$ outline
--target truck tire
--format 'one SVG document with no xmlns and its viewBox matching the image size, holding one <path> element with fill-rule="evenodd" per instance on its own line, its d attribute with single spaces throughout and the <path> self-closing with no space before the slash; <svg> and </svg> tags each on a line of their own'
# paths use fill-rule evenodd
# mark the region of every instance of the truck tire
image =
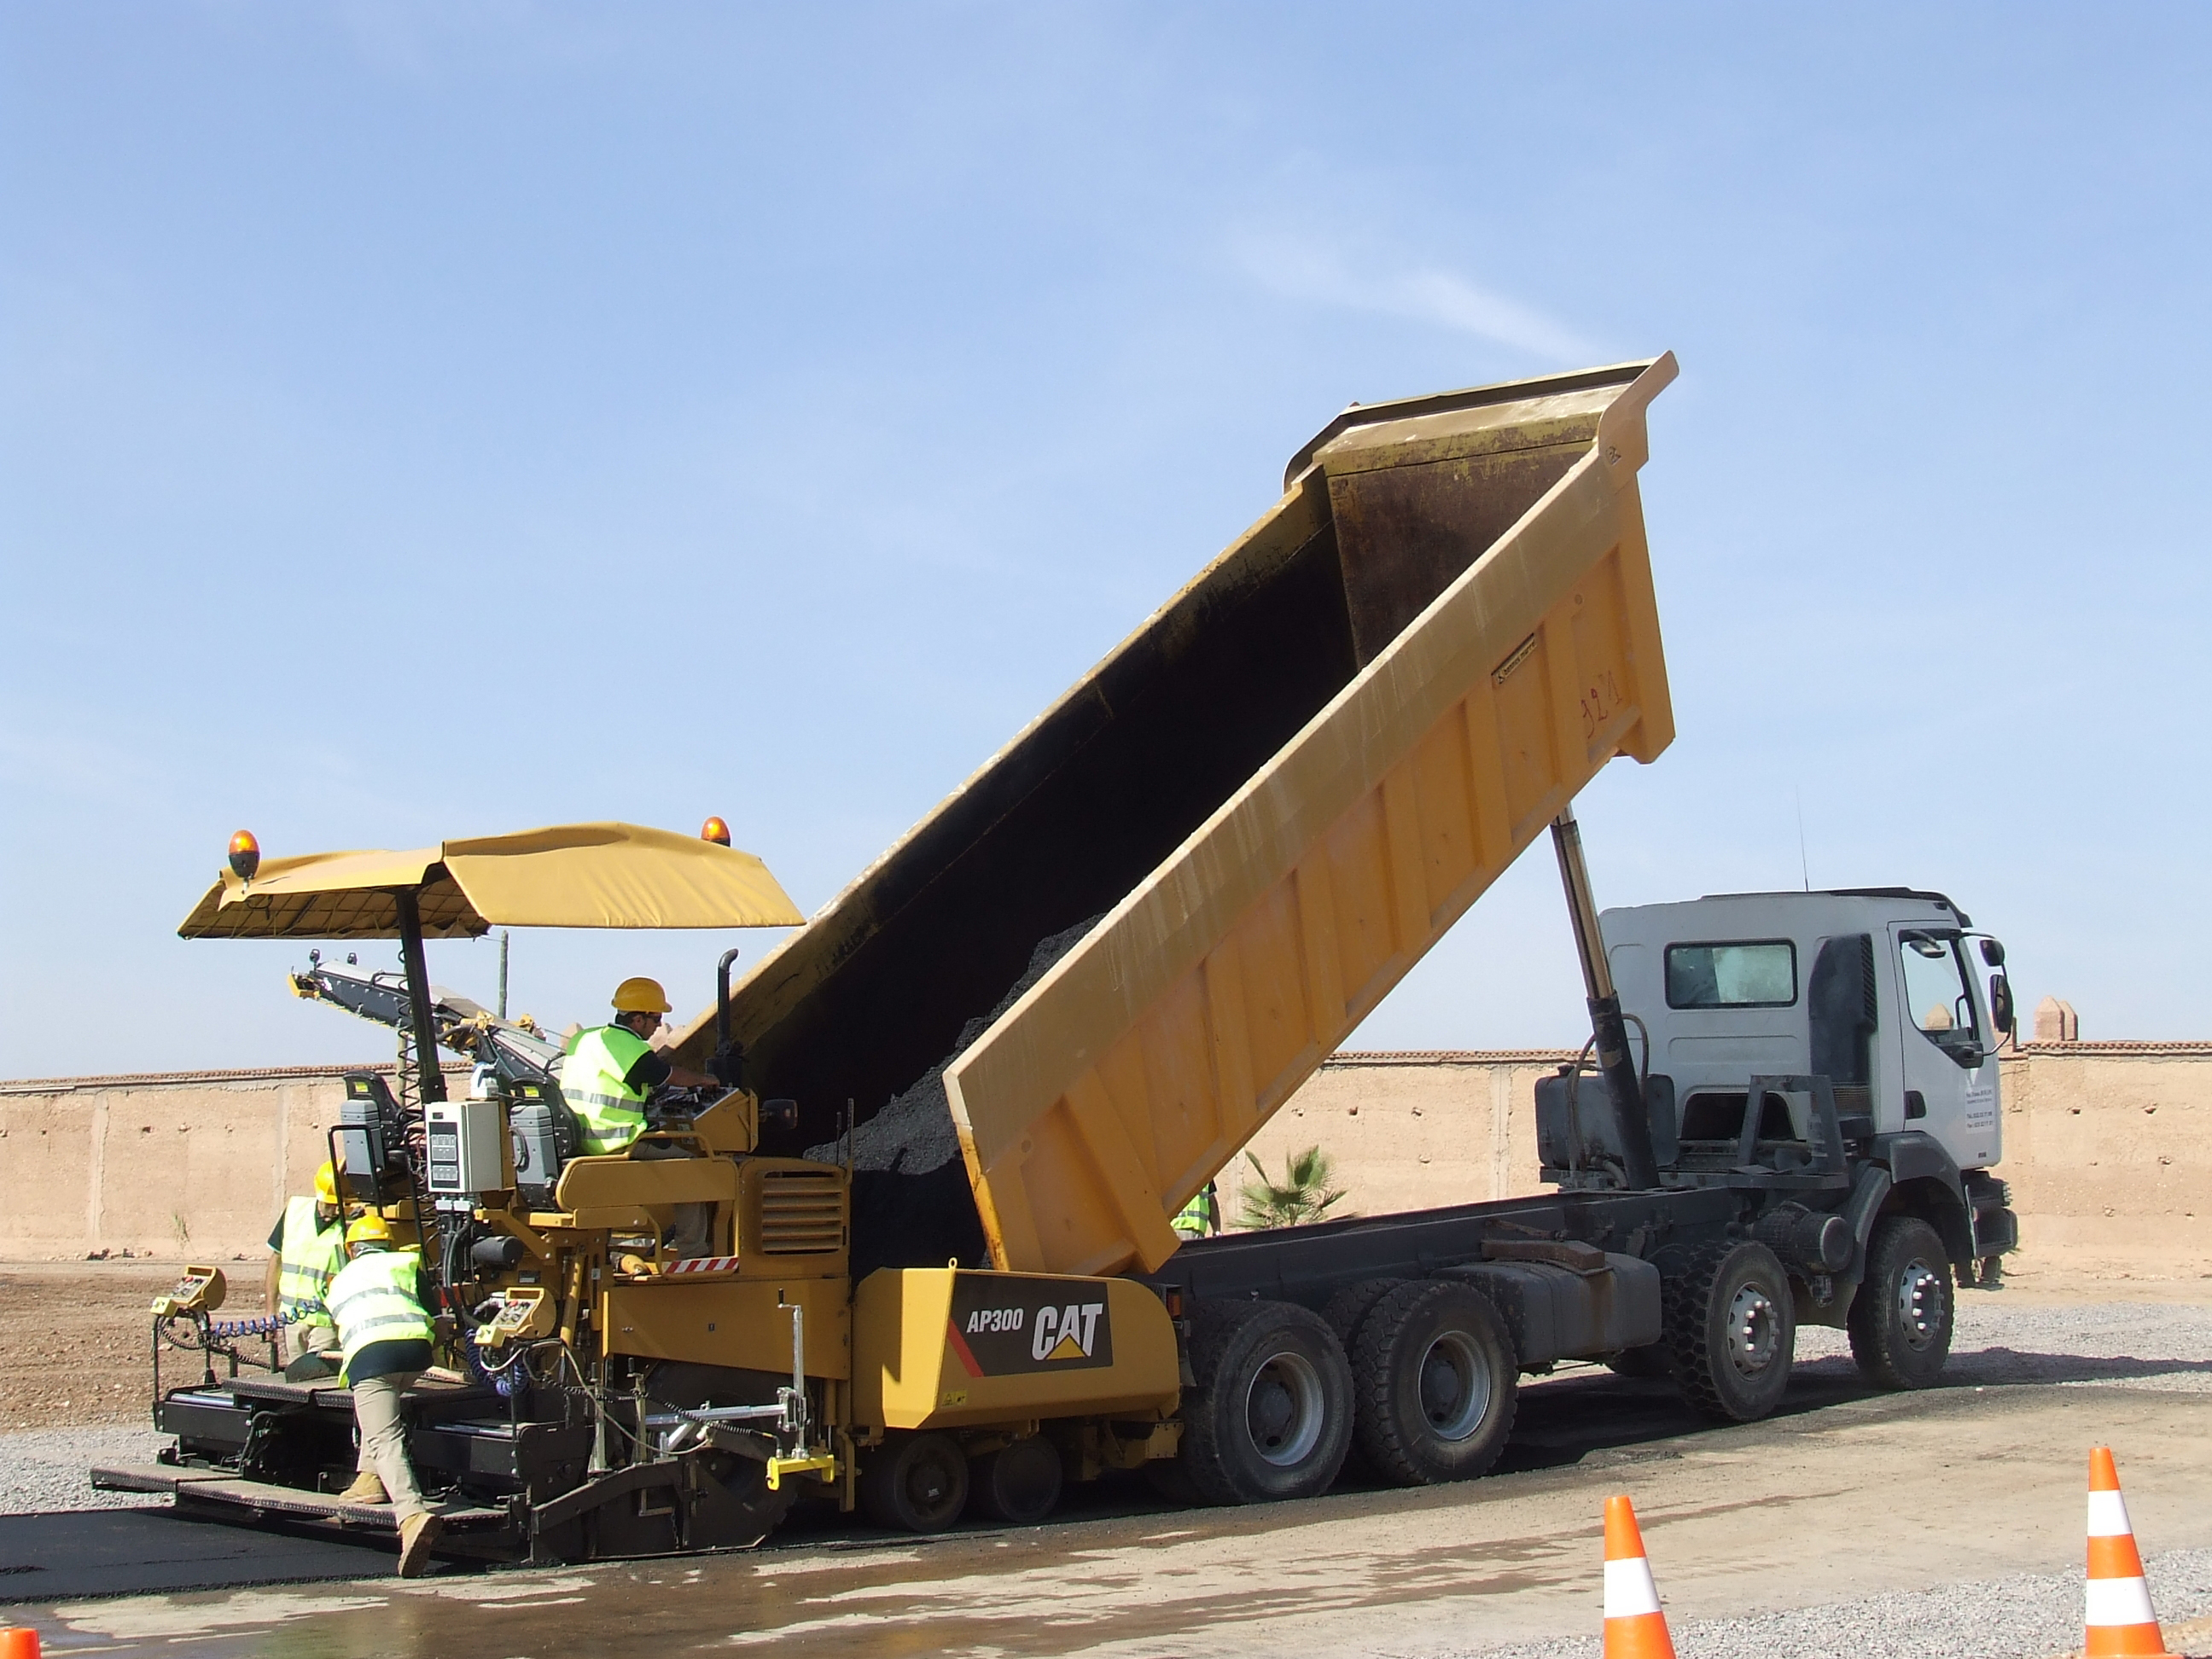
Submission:
<svg viewBox="0 0 2212 1659">
<path fill-rule="evenodd" d="M 1516 1413 L 1518 1364 L 1510 1333 L 1488 1299 L 1472 1285 L 1447 1280 L 1419 1280 L 1403 1284 L 1377 1302 L 1361 1325 L 1352 1362 L 1355 1389 L 1355 1438 L 1367 1464 L 1383 1478 L 1402 1486 L 1476 1478 L 1488 1471 L 1504 1449 Z"/>
<path fill-rule="evenodd" d="M 1188 1350 L 1195 1386 L 1186 1389 L 1180 1414 L 1184 1424 L 1178 1462 L 1199 1496 L 1212 1504 L 1242 1504 L 1316 1496 L 1334 1482 L 1350 1444 L 1353 1414 L 1352 1374 L 1340 1345 L 1320 1316 L 1291 1304 L 1256 1301 L 1200 1303 L 1193 1314 Z"/>
<path fill-rule="evenodd" d="M 958 1519 L 969 1496 L 969 1463 L 958 1443 L 945 1434 L 895 1432 L 868 1455 L 860 1469 L 858 1484 L 860 1505 L 877 1526 L 927 1534 L 945 1530 Z"/>
<path fill-rule="evenodd" d="M 1870 1239 L 1866 1273 L 1846 1317 L 1852 1356 L 1863 1375 L 1881 1387 L 1895 1389 L 1924 1389 L 1936 1382 L 1946 1363 L 1953 1336 L 1955 1305 L 1949 1279 L 1949 1260 L 1941 1237 L 1927 1222 L 1913 1216 L 1894 1215 L 1878 1220 Z"/>
<path fill-rule="evenodd" d="M 1028 1526 L 1042 1522 L 1056 1506 L 1062 1491 L 1064 1474 L 1060 1452 L 1052 1442 L 1039 1436 L 1014 1442 L 975 1460 L 969 1471 L 973 1505 L 983 1516 L 1008 1525 Z"/>
<path fill-rule="evenodd" d="M 1356 1346 L 1360 1325 L 1379 1301 L 1407 1281 L 1401 1278 L 1386 1277 L 1361 1280 L 1334 1292 L 1322 1310 L 1322 1316 L 1349 1357 Z"/>
<path fill-rule="evenodd" d="M 1778 1405 L 1787 1385 L 1794 1350 L 1794 1299 L 1786 1271 L 1775 1254 L 1763 1243 L 1747 1242 L 1709 1245 L 1693 1256 L 1684 1273 L 1662 1280 L 1663 1335 L 1680 1395 L 1695 1411 L 1720 1420 L 1746 1422 L 1765 1418 Z"/>
</svg>

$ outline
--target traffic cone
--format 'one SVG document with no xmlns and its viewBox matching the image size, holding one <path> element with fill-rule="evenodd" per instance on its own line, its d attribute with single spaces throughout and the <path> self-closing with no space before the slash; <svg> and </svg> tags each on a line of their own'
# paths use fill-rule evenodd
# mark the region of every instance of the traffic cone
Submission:
<svg viewBox="0 0 2212 1659">
<path fill-rule="evenodd" d="M 1630 1498 L 1619 1496 L 1608 1498 L 1605 1507 L 1603 1659 L 1676 1659 Z"/>
<path fill-rule="evenodd" d="M 2084 1659 L 2170 1659 L 2151 1601 L 2111 1450 L 2100 1445 L 2092 1449 L 2087 1502 L 2086 1608 Z"/>
<path fill-rule="evenodd" d="M 0 1659 L 41 1659 L 41 1639 L 37 1630 L 27 1627 L 0 1627 Z"/>
</svg>

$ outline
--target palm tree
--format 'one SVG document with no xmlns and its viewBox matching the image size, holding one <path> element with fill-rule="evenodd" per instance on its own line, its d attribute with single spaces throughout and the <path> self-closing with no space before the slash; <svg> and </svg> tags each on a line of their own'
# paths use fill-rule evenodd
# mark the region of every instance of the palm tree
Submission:
<svg viewBox="0 0 2212 1659">
<path fill-rule="evenodd" d="M 1245 1155 L 1258 1181 L 1242 1187 L 1240 1225 L 1246 1230 L 1264 1230 L 1307 1224 L 1328 1218 L 1327 1212 L 1347 1194 L 1334 1184 L 1333 1162 L 1316 1145 L 1285 1157 L 1284 1179 L 1279 1183 L 1271 1179 L 1255 1156 L 1248 1151 Z"/>
</svg>

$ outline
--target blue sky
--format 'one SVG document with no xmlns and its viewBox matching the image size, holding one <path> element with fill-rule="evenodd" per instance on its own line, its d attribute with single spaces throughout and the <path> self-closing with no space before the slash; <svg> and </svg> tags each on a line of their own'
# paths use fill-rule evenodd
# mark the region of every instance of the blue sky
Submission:
<svg viewBox="0 0 2212 1659">
<path fill-rule="evenodd" d="M 1289 453 L 1343 404 L 1676 349 L 1684 374 L 1656 405 L 1644 494 L 1681 736 L 1655 767 L 1613 767 L 1581 803 L 1600 898 L 1613 904 L 1812 882 L 1940 886 L 2008 939 L 2024 1000 L 2068 996 L 2089 1036 L 2204 1036 L 2197 945 L 2209 922 L 2203 726 L 2209 15 L 2199 8 L 1419 7 L 284 5 L 0 5 L 0 536 L 10 640 L 0 672 L 0 835 L 12 881 L 0 954 L 0 1076 L 264 1064 L 378 1054 L 380 1034 L 283 993 L 292 946 L 178 942 L 173 931 L 244 825 L 274 854 L 615 816 L 685 830 L 719 811 L 809 909 L 821 903 L 1270 503 Z M 1359 1047 L 1475 1047 L 1576 1041 L 1580 996 L 1553 872 L 1540 848 L 1366 1024 Z M 718 939 L 529 933 L 515 938 L 515 1001 L 557 1024 L 596 1012 L 614 978 L 656 971 L 686 1012 L 707 1000 Z M 495 945 L 434 946 L 436 976 L 488 996 Z"/>
</svg>

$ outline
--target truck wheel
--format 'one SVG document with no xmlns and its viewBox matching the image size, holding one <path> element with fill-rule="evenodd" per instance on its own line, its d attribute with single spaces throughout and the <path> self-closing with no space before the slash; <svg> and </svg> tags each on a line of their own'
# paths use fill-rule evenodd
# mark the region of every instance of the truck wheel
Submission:
<svg viewBox="0 0 2212 1659">
<path fill-rule="evenodd" d="M 1911 1216 L 1891 1216 L 1878 1222 L 1871 1237 L 1866 1273 L 1846 1316 L 1851 1351 L 1859 1369 L 1873 1382 L 1893 1390 L 1925 1388 L 1936 1383 L 1947 1361 L 1954 1332 L 1954 1303 L 1949 1282 L 1949 1258 L 1938 1233 L 1925 1221 Z"/>
<path fill-rule="evenodd" d="M 1725 1421 L 1753 1421 L 1771 1413 L 1786 1389 L 1794 1349 L 1794 1301 L 1786 1271 L 1771 1249 L 1754 1241 L 1711 1245 L 1692 1258 L 1685 1273 L 1662 1280 L 1663 1332 L 1678 1389 L 1687 1405 L 1705 1414 Z"/>
<path fill-rule="evenodd" d="M 1399 1278 L 1376 1278 L 1358 1281 L 1334 1293 L 1322 1309 L 1322 1317 L 1334 1333 L 1348 1357 L 1357 1343 L 1360 1325 L 1379 1301 L 1407 1281 Z"/>
<path fill-rule="evenodd" d="M 1473 1286 L 1445 1279 L 1405 1283 L 1379 1300 L 1361 1326 L 1352 1362 L 1356 1390 L 1355 1437 L 1365 1460 L 1383 1477 L 1401 1486 L 1425 1485 L 1477 1477 L 1487 1472 L 1504 1449 L 1516 1412 L 1518 1364 L 1510 1336 L 1489 1300 Z"/>
<path fill-rule="evenodd" d="M 987 1517 L 1011 1525 L 1035 1525 L 1047 1517 L 1058 1503 L 1063 1486 L 1063 1463 L 1056 1445 L 1039 1436 L 1011 1443 L 974 1461 L 970 1482 L 975 1508 Z"/>
<path fill-rule="evenodd" d="M 1201 1303 L 1193 1316 L 1188 1351 L 1196 1386 L 1186 1390 L 1181 1414 L 1185 1425 L 1179 1460 L 1196 1492 L 1211 1504 L 1240 1504 L 1314 1496 L 1328 1489 L 1340 1470 L 1350 1441 L 1353 1413 L 1351 1370 L 1338 1341 L 1319 1315 L 1293 1304 L 1265 1301 Z"/>
<path fill-rule="evenodd" d="M 894 1434 L 863 1463 L 858 1481 L 860 1504 L 872 1522 L 886 1528 L 926 1534 L 945 1530 L 958 1518 L 969 1496 L 968 1462 L 956 1441 L 941 1433 Z"/>
</svg>

